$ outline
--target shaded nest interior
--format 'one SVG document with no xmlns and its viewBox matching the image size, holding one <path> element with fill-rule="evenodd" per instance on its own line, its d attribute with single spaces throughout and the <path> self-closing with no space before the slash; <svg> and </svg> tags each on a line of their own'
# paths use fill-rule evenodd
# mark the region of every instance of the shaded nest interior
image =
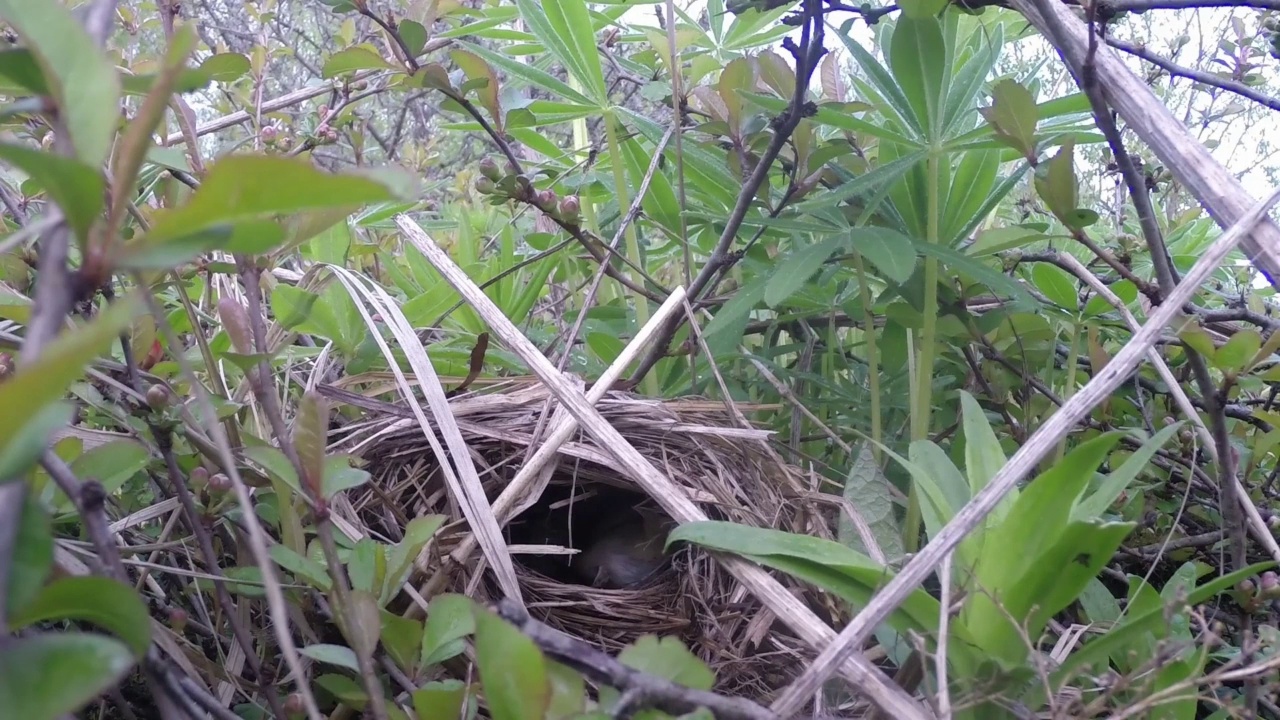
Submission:
<svg viewBox="0 0 1280 720">
<path fill-rule="evenodd" d="M 766 701 L 805 667 L 813 654 L 704 550 L 680 544 L 666 564 L 638 585 L 621 589 L 600 588 L 569 564 L 570 553 L 548 554 L 546 546 L 582 549 L 608 518 L 649 501 L 590 435 L 579 430 L 559 449 L 550 481 L 536 503 L 503 527 L 506 541 L 517 550 L 541 545 L 538 553 L 511 553 L 526 605 L 536 619 L 613 653 L 645 633 L 678 637 L 717 673 L 717 690 Z M 595 406 L 615 429 L 713 519 L 828 536 L 835 525 L 831 505 L 811 502 L 810 482 L 800 469 L 782 464 L 767 448 L 765 432 L 740 426 L 722 403 L 695 399 L 659 401 L 615 391 Z M 373 482 L 348 494 L 354 519 L 374 535 L 396 542 L 408 520 L 427 514 L 444 514 L 452 520 L 433 545 L 440 558 L 453 551 L 469 531 L 444 482 L 439 464 L 416 420 L 399 417 L 376 417 L 337 429 L 332 438 L 335 448 L 364 458 Z M 451 400 L 451 406 L 491 503 L 514 476 L 526 457 L 548 395 L 539 385 Z M 502 594 L 477 549 L 434 589 L 464 593 L 486 602 Z M 828 622 L 839 621 L 833 604 L 811 588 L 776 573 L 779 580 Z"/>
</svg>

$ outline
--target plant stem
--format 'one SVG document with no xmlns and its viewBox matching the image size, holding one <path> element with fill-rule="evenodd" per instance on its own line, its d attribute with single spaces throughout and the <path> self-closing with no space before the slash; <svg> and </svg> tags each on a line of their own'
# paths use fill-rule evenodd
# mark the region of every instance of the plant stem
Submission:
<svg viewBox="0 0 1280 720">
<path fill-rule="evenodd" d="M 877 465 L 882 461 L 880 444 L 884 442 L 882 426 L 880 381 L 879 372 L 878 342 L 874 324 L 874 314 L 872 308 L 872 301 L 863 259 L 859 253 L 853 252 L 853 258 L 859 284 L 859 300 L 863 308 L 864 314 L 863 336 L 866 343 L 866 358 L 868 369 L 868 386 L 870 397 L 870 411 L 871 437 L 875 442 L 872 447 L 873 457 Z"/>
<path fill-rule="evenodd" d="M 632 203 L 627 183 L 625 170 L 616 127 L 616 116 L 610 111 L 604 116 L 604 124 L 614 179 L 616 196 L 620 213 Z M 633 224 L 629 224 L 625 229 L 626 253 L 637 265 L 643 266 L 638 240 Z M 636 323 L 637 328 L 646 326 L 651 315 L 645 297 L 635 297 Z M 647 375 L 642 382 L 643 393 L 655 398 L 660 391 L 655 375 Z"/>
<path fill-rule="evenodd" d="M 918 337 L 915 390 L 913 397 L 915 404 L 911 417 L 911 441 L 915 442 L 928 439 L 932 408 L 932 387 L 935 363 L 938 307 L 937 287 L 938 281 L 938 263 L 936 257 L 928 256 L 924 259 L 923 325 Z M 926 241 L 931 245 L 939 243 L 940 185 L 940 150 L 933 149 L 927 161 L 928 186 L 927 194 Z M 918 493 L 913 482 L 909 495 L 907 516 L 904 525 L 904 543 L 908 553 L 918 549 L 921 519 Z"/>
</svg>

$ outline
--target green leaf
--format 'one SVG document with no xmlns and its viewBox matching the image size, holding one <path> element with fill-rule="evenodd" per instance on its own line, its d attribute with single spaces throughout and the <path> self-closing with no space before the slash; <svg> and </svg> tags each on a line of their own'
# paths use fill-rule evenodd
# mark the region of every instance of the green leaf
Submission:
<svg viewBox="0 0 1280 720">
<path fill-rule="evenodd" d="M 322 491 L 324 498 L 331 498 L 340 492 L 364 485 L 370 478 L 370 474 L 366 471 L 353 467 L 349 456 L 334 456 L 326 458 L 323 480 Z"/>
<path fill-rule="evenodd" d="M 710 344 L 716 336 L 728 337 L 736 345 L 742 338 L 742 330 L 745 326 L 755 305 L 762 300 L 769 275 L 761 273 L 741 288 L 716 313 L 704 329 L 704 334 Z"/>
<path fill-rule="evenodd" d="M 113 65 L 64 4 L 42 0 L 0 0 L 0 16 L 27 41 L 57 102 L 59 113 L 69 132 L 71 143 L 80 162 L 89 167 L 99 167 L 105 159 L 119 120 L 120 78 Z"/>
<path fill-rule="evenodd" d="M 545 659 L 533 641 L 507 622 L 477 605 L 475 612 L 476 635 L 475 640 L 476 663 L 487 703 L 494 720 L 543 720 L 550 698 L 550 686 Z"/>
<path fill-rule="evenodd" d="M 17 531 L 8 572 L 8 608 L 15 612 L 20 612 L 38 595 L 53 565 L 53 538 L 49 518 L 35 493 L 27 492 Z"/>
<path fill-rule="evenodd" d="M 267 446 L 254 446 L 246 448 L 242 451 L 245 457 L 263 468 L 270 479 L 282 482 L 301 496 L 306 496 L 301 486 L 295 469 L 283 452 L 276 448 Z"/>
<path fill-rule="evenodd" d="M 502 132 L 504 117 L 501 105 L 499 84 L 497 76 L 483 59 L 473 53 L 463 50 L 454 50 L 450 54 L 455 63 L 463 70 L 469 82 L 477 83 L 478 93 L 482 105 L 489 113 L 496 130 Z"/>
<path fill-rule="evenodd" d="M 420 667 L 428 668 L 456 656 L 464 650 L 462 639 L 474 633 L 476 627 L 472 601 L 465 596 L 453 594 L 443 594 L 431 600 L 428 607 L 426 620 L 422 637 Z"/>
<path fill-rule="evenodd" d="M 1055 217 L 1070 229 L 1077 229 L 1084 227 L 1076 221 L 1076 212 L 1078 208 L 1078 181 L 1074 171 L 1074 138 L 1068 137 L 1054 156 L 1037 167 L 1034 182 L 1037 193 Z"/>
<path fill-rule="evenodd" d="M 1204 329 L 1197 326 L 1189 326 L 1178 332 L 1179 339 L 1192 350 L 1207 358 L 1215 358 L 1217 349 L 1212 336 L 1207 333 Z"/>
<path fill-rule="evenodd" d="M 185 205 L 157 213 L 151 230 L 142 240 L 131 243 L 129 247 L 139 249 L 171 242 L 221 225 L 260 218 L 265 215 L 391 200 L 393 196 L 384 184 L 356 175 L 336 175 L 323 172 L 307 161 L 273 156 L 234 155 L 220 159 L 210 169 L 202 185 Z"/>
<path fill-rule="evenodd" d="M 352 588 L 358 590 L 368 590 L 379 585 L 386 572 L 385 546 L 370 538 L 363 538 L 357 542 L 351 553 L 347 564 Z"/>
<path fill-rule="evenodd" d="M 980 232 L 975 240 L 966 250 L 966 254 L 972 257 L 980 257 L 1022 247 L 1029 244 L 1047 239 L 1044 234 L 1019 226 L 1008 226 L 987 229 Z"/>
<path fill-rule="evenodd" d="M 24 425 L 10 438 L 8 443 L 0 447 L 0 483 L 19 479 L 37 463 L 47 446 L 49 437 L 58 429 L 70 425 L 77 411 L 71 402 L 56 401 L 33 413 Z"/>
<path fill-rule="evenodd" d="M 960 391 L 965 447 L 965 468 L 969 483 L 970 497 L 975 496 L 985 488 L 1007 461 L 999 441 L 984 411 L 975 398 L 968 391 Z M 1007 510 L 1007 505 L 1002 502 L 1004 513 L 999 506 L 990 516 L 992 520 L 1001 520 Z"/>
<path fill-rule="evenodd" d="M 972 601 L 965 609 L 964 624 L 978 638 L 989 636 L 1003 640 L 1007 651 L 1007 612 L 996 604 L 996 598 L 1003 598 L 1032 565 L 1043 563 L 1059 541 L 1070 521 L 1070 512 L 1080 494 L 1120 437 L 1120 432 L 1111 432 L 1096 437 L 1075 448 L 1058 463 L 1032 481 L 1019 495 L 1002 523 L 988 531 L 976 569 L 977 585 Z"/>
<path fill-rule="evenodd" d="M 887 559 L 892 561 L 901 557 L 904 551 L 901 529 L 895 511 L 896 506 L 890 482 L 876 463 L 869 443 L 862 442 L 844 482 L 843 497 L 857 509 L 870 528 L 873 536 Z M 852 521 L 842 512 L 839 517 L 838 536 L 841 543 L 859 552 L 869 555 L 854 527 Z"/>
<path fill-rule="evenodd" d="M 845 239 L 837 237 L 798 248 L 779 261 L 776 265 L 765 287 L 764 300 L 770 307 L 776 307 L 801 289 L 829 258 L 843 246 Z"/>
<path fill-rule="evenodd" d="M 1058 668 L 1050 674 L 1049 687 L 1061 687 L 1064 679 L 1072 677 L 1082 668 L 1104 660 L 1113 653 L 1129 646 L 1144 634 L 1159 630 L 1165 626 L 1165 608 L 1160 602 L 1153 607 L 1136 612 L 1132 606 L 1120 625 L 1114 627 L 1105 634 L 1088 642 L 1066 657 Z M 1187 595 L 1179 605 L 1191 607 L 1204 602 L 1235 585 L 1241 580 L 1252 576 L 1275 565 L 1272 561 L 1252 565 L 1203 583 Z M 1044 686 L 1038 683 L 1033 688 L 1030 703 L 1042 702 Z"/>
<path fill-rule="evenodd" d="M 382 622 L 381 641 L 388 654 L 398 667 L 410 675 L 418 675 L 419 645 L 423 630 L 422 623 L 382 609 L 380 614 Z"/>
<path fill-rule="evenodd" d="M 399 22 L 397 26 L 398 33 L 408 50 L 411 56 L 415 57 L 421 53 L 427 41 L 429 33 L 421 23 L 412 20 L 404 19 Z"/>
<path fill-rule="evenodd" d="M 689 542 L 711 550 L 734 553 L 757 563 L 780 570 L 830 591 L 856 606 L 865 606 L 876 591 L 893 577 L 893 573 L 862 554 L 835 542 L 819 538 L 719 521 L 702 521 L 680 525 L 668 536 L 667 545 L 680 541 Z M 912 631 L 931 637 L 937 636 L 938 602 L 922 590 L 917 590 L 890 616 L 889 624 L 901 632 Z M 953 661 L 963 655 L 964 649 L 953 644 Z M 957 626 L 955 632 L 964 633 Z"/>
<path fill-rule="evenodd" d="M 51 95 L 42 70 L 33 53 L 25 48 L 14 48 L 0 51 L 0 79 L 8 84 L 0 84 L 0 88 L 8 94 L 16 96 L 29 95 Z"/>
<path fill-rule="evenodd" d="M 414 518 L 405 528 L 403 539 L 387 552 L 387 570 L 379 603 L 385 604 L 397 595 L 413 570 L 415 560 L 433 536 L 445 522 L 446 517 L 442 515 L 430 515 Z"/>
<path fill-rule="evenodd" d="M 551 691 L 546 718 L 546 720 L 580 720 L 585 708 L 585 681 L 581 674 L 571 668 L 556 662 L 548 660 L 547 665 Z M 601 688 L 603 694 L 606 688 Z"/>
<path fill-rule="evenodd" d="M 1262 344 L 1262 339 L 1258 331 L 1252 328 L 1242 328 L 1233 333 L 1226 343 L 1217 349 L 1213 356 L 1213 364 L 1217 369 L 1229 372 L 1240 372 L 1248 369 L 1248 365 L 1257 354 Z"/>
<path fill-rule="evenodd" d="M 941 128 L 951 72 L 951 63 L 941 24 L 936 17 L 919 18 L 902 17 L 897 20 L 888 52 L 890 67 L 910 105 L 911 110 L 927 139 L 940 140 Z"/>
<path fill-rule="evenodd" d="M 1076 600 L 1086 586 L 1112 558 L 1122 542 L 1135 527 L 1134 523 L 1107 523 L 1095 521 L 1070 522 L 1052 546 L 1035 558 L 1022 575 L 1005 586 L 999 596 L 1002 608 L 996 612 L 1003 616 L 1003 624 L 984 633 L 974 633 L 987 649 L 1001 657 L 1013 667 L 1019 667 L 1025 662 L 1028 649 L 1022 633 L 1026 632 L 1031 637 L 1039 637 L 1050 619 Z M 1017 627 L 1008 619 L 1011 615 Z"/>
<path fill-rule="evenodd" d="M 882 165 L 845 183 L 828 192 L 820 194 L 793 206 L 793 210 L 800 213 L 806 213 L 835 206 L 854 197 L 863 195 L 873 190 L 877 190 L 896 181 L 927 157 L 928 151 L 921 149 Z"/>
<path fill-rule="evenodd" d="M 357 673 L 360 673 L 359 664 L 355 653 L 352 649 L 340 645 L 328 644 L 317 644 L 299 649 L 300 654 L 317 661 L 345 668 Z"/>
<path fill-rule="evenodd" d="M 340 51 L 332 55 L 326 60 L 322 69 L 322 77 L 328 79 L 347 73 L 370 69 L 385 70 L 397 70 L 401 69 L 385 60 L 372 46 L 361 45 Z"/>
<path fill-rule="evenodd" d="M 231 82 L 243 76 L 251 70 L 250 60 L 243 54 L 226 52 L 215 54 L 204 60 L 199 66 L 199 70 L 207 75 L 212 80 L 218 82 Z"/>
<path fill-rule="evenodd" d="M 287 546 L 280 544 L 272 544 L 269 549 L 269 553 L 276 564 L 296 577 L 307 581 L 314 587 L 324 592 L 328 592 L 332 586 L 332 582 L 324 565 L 317 561 L 299 554 Z"/>
<path fill-rule="evenodd" d="M 412 693 L 414 709 L 420 719 L 431 718 L 462 718 L 468 720 L 476 715 L 476 699 L 469 691 L 468 686 L 461 681 L 453 679 L 430 682 Z M 464 714 L 464 705 L 468 706 Z"/>
<path fill-rule="evenodd" d="M 994 292 L 1007 295 L 1012 302 L 1010 309 L 1019 309 L 1038 305 L 1021 284 L 984 264 L 966 256 L 951 248 L 938 244 L 933 244 L 912 239 L 912 243 L 919 253 L 935 257 L 953 270 L 970 276 Z"/>
<path fill-rule="evenodd" d="M 1035 132 L 1038 119 L 1037 108 L 1033 97 L 1027 88 L 1011 79 L 1004 79 L 997 83 L 992 90 L 993 103 L 992 107 L 979 109 L 983 116 L 992 126 L 997 137 L 1016 149 L 1029 159 L 1035 160 Z"/>
<path fill-rule="evenodd" d="M 1056 305 L 1066 310 L 1076 311 L 1080 307 L 1074 278 L 1064 270 L 1048 263 L 1036 263 L 1032 269 L 1032 279 L 1037 288 L 1051 301 Z"/>
<path fill-rule="evenodd" d="M 860 254 L 873 265 L 885 277 L 899 284 L 904 283 L 910 278 L 915 269 L 917 261 L 917 254 L 910 238 L 895 230 L 877 227 L 859 227 L 850 230 L 849 237 L 852 250 Z"/>
<path fill-rule="evenodd" d="M 458 42 L 459 46 L 464 47 L 491 64 L 507 72 L 509 77 L 517 78 L 524 82 L 584 108 L 597 108 L 597 103 L 554 76 L 532 65 L 527 65 L 477 45 L 466 42 Z"/>
<path fill-rule="evenodd" d="M 98 576 L 62 577 L 46 586 L 38 596 L 13 616 L 10 623 L 15 630 L 38 623 L 59 620 L 76 620 L 90 622 L 115 634 L 131 648 L 138 659 L 144 655 L 151 642 L 150 614 L 133 587 L 109 578 Z"/>
<path fill-rule="evenodd" d="M 23 408 L 23 412 L 0 412 L 0 446 L 6 450 L 22 428 L 36 415 L 65 394 L 67 387 L 81 376 L 84 367 L 112 342 L 126 328 L 130 326 L 137 304 L 136 296 L 131 295 L 113 303 L 90 323 L 60 335 L 43 352 L 38 363 L 19 368 L 16 373 L 0 385 L 0 408 Z"/>
<path fill-rule="evenodd" d="M 707 665 L 691 652 L 678 638 L 670 637 L 660 638 L 653 635 L 644 635 L 618 653 L 618 660 L 629 667 L 672 681 L 689 688 L 710 691 L 716 678 Z"/>
<path fill-rule="evenodd" d="M 99 172 L 79 160 L 14 145 L 0 144 L 0 158 L 19 168 L 44 189 L 63 212 L 78 238 L 83 240 L 87 237 L 89 229 L 103 208 L 105 184 Z"/>
<path fill-rule="evenodd" d="M 70 464 L 74 473 L 78 478 L 98 480 L 108 494 L 112 494 L 137 473 L 145 468 L 150 458 L 147 449 L 140 442 L 130 439 L 121 439 L 105 443 L 85 452 Z"/>
<path fill-rule="evenodd" d="M 1141 448 L 1129 456 L 1121 466 L 1108 475 L 1095 491 L 1079 501 L 1072 510 L 1072 520 L 1082 520 L 1100 518 L 1133 481 L 1141 471 L 1145 470 L 1151 457 L 1172 438 L 1183 425 L 1181 420 L 1164 428 L 1144 443 Z"/>
<path fill-rule="evenodd" d="M 594 29 L 586 3 L 581 0 L 560 0 L 554 3 L 538 3 L 533 0 L 516 0 L 516 6 L 529 29 L 547 49 L 590 94 L 596 107 L 606 107 L 608 100 Z"/>
<path fill-rule="evenodd" d="M 0 705 L 7 716 L 26 720 L 54 720 L 79 710 L 122 679 L 134 664 L 134 658 L 126 645 L 111 637 L 91 633 L 61 632 L 56 634 L 42 633 L 8 639 L 4 652 L 0 654 Z"/>
</svg>

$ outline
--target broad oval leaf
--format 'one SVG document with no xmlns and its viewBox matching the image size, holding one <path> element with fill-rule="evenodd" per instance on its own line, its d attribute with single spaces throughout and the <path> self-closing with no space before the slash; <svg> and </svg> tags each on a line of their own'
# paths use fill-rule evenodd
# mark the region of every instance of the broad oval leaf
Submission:
<svg viewBox="0 0 1280 720">
<path fill-rule="evenodd" d="M 110 578 L 98 576 L 77 576 L 62 578 L 46 586 L 39 595 L 11 618 L 14 629 L 52 620 L 77 620 L 90 622 L 115 634 L 129 646 L 139 659 L 144 655 L 151 641 L 151 628 L 148 610 L 132 587 Z"/>
<path fill-rule="evenodd" d="M 476 606 L 475 613 L 476 634 L 475 641 L 476 662 L 485 697 L 494 720 L 542 720 L 550 700 L 550 687 L 545 658 L 533 641 L 507 622 L 489 611 Z"/>
<path fill-rule="evenodd" d="M 111 637 L 90 633 L 64 632 L 60 633 L 44 633 L 9 639 L 4 652 L 0 654 L 0 705 L 6 716 L 28 720 L 53 720 L 78 710 L 123 678 L 134 663 L 134 657 L 125 644 Z"/>
</svg>

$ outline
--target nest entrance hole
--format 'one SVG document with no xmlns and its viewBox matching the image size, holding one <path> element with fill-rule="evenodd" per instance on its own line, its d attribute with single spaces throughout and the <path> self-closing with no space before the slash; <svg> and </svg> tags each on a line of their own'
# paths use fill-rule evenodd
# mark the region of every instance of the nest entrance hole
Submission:
<svg viewBox="0 0 1280 720">
<path fill-rule="evenodd" d="M 638 517 L 636 509 L 649 502 L 647 496 L 642 493 L 599 483 L 552 483 L 545 490 L 536 505 L 525 512 L 507 528 L 509 544 L 555 546 L 583 551 L 618 525 L 619 521 Z M 540 554 L 528 553 L 514 556 L 513 561 L 528 570 L 565 585 L 590 586 L 593 580 L 574 560 L 574 554 Z M 658 574 L 671 572 L 670 559 Z"/>
</svg>

